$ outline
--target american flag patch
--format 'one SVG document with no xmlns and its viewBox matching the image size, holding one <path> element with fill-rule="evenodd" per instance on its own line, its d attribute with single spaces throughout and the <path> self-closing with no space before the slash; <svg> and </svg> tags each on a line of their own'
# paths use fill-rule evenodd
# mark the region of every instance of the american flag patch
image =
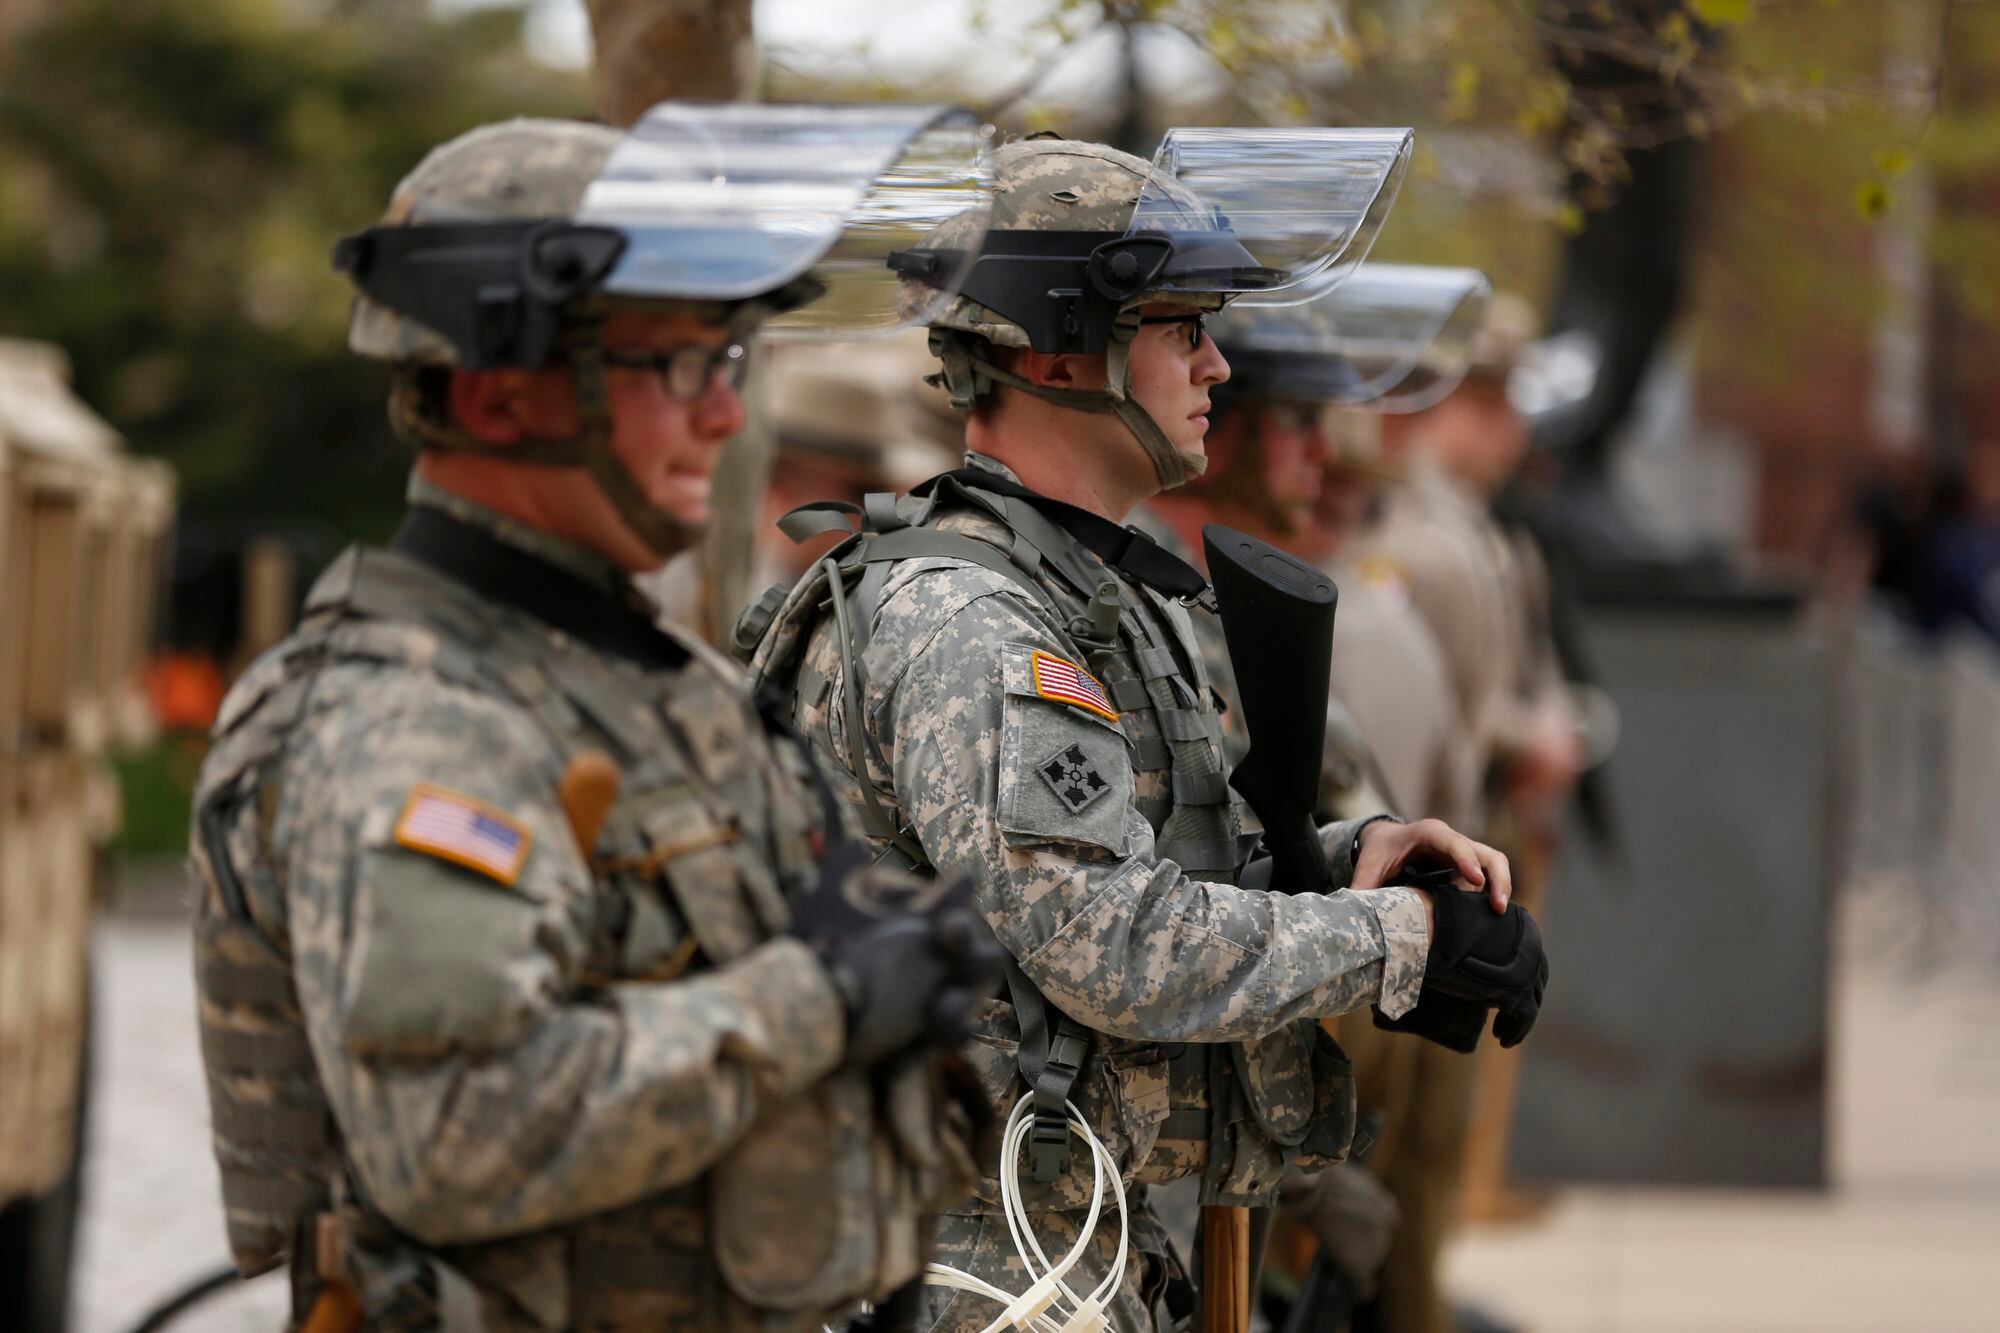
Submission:
<svg viewBox="0 0 2000 1333">
<path fill-rule="evenodd" d="M 1076 706 L 1114 722 L 1120 718 L 1097 679 L 1082 668 L 1060 658 L 1036 649 L 1031 658 L 1034 690 L 1039 697 Z"/>
<path fill-rule="evenodd" d="M 427 785 L 418 787 L 411 795 L 396 825 L 395 840 L 403 847 L 461 865 L 509 886 L 516 882 L 533 840 L 530 829 L 496 808 L 450 790 Z"/>
</svg>

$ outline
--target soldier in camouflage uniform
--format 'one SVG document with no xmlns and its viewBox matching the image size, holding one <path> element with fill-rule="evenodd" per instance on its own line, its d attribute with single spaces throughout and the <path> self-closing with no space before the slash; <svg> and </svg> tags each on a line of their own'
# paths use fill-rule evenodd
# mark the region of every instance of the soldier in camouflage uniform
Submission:
<svg viewBox="0 0 2000 1333">
<path fill-rule="evenodd" d="M 756 675 L 791 688 L 796 722 L 826 759 L 884 858 L 974 880 L 976 905 L 1012 958 L 1007 995 L 978 1013 L 971 1050 L 1000 1111 L 1030 1094 L 1038 1116 L 1021 1193 L 1037 1235 L 1053 1255 L 1078 1241 L 1089 1193 L 1088 1156 L 1066 1153 L 1061 1107 L 1068 1100 L 1136 1185 L 1200 1177 L 1204 1204 L 1268 1204 L 1288 1166 L 1327 1166 L 1345 1153 L 1353 1122 L 1347 1064 L 1317 1020 L 1366 1004 L 1404 1015 L 1459 947 L 1434 952 L 1433 915 L 1469 941 L 1493 923 L 1511 932 L 1508 959 L 1539 962 L 1539 947 L 1517 913 L 1433 902 L 1423 891 L 1384 886 L 1419 852 L 1450 862 L 1505 903 L 1505 859 L 1440 825 L 1358 820 L 1323 830 L 1333 881 L 1271 893 L 1233 886 L 1256 840 L 1227 785 L 1221 728 L 1189 616 L 1206 587 L 1195 571 L 1117 523 L 1139 501 L 1200 471 L 1209 389 L 1229 373 L 1200 320 L 1221 298 L 1168 287 L 1157 253 L 1132 265 L 1124 236 L 1149 170 L 1144 162 L 1102 146 L 1039 137 L 1000 148 L 993 228 L 959 299 L 932 321 L 932 345 L 956 404 L 969 412 L 967 466 L 904 499 L 869 497 L 864 529 L 787 594 L 761 602 L 738 629 Z M 938 1259 L 1013 1294 L 1027 1286 L 991 1170 L 973 1195 L 939 1222 Z M 1184 1274 L 1137 1191 L 1130 1240 L 1140 1254 L 1107 1304 L 1112 1327 L 1153 1328 L 1159 1301 L 1183 1313 Z M 981 1295 L 933 1287 L 930 1325 L 982 1329 L 1001 1311 Z M 1112 1270 L 1118 1229 L 1102 1225 L 1068 1284 L 1081 1293 Z M 795 535 L 821 531 L 847 516 L 826 511 L 791 516 Z M 1013 282 L 1018 256 L 1075 265 Z M 1045 320 L 1040 293 L 1054 284 L 1067 307 Z M 1110 339 L 1095 350 L 1064 351 L 1093 328 Z M 1078 291 L 1086 264 L 1103 283 Z"/>
<path fill-rule="evenodd" d="M 707 513 L 707 478 L 743 414 L 732 375 L 747 328 L 802 289 L 741 303 L 621 302 L 604 293 L 606 229 L 566 225 L 621 136 L 583 122 L 519 121 L 478 129 L 433 151 L 398 188 L 383 225 L 346 240 L 335 256 L 360 287 L 350 341 L 357 353 L 395 362 L 392 416 L 420 447 L 405 524 L 388 549 L 351 549 L 317 582 L 295 635 L 249 668 L 224 705 L 196 798 L 193 837 L 203 1045 L 232 1250 L 246 1273 L 290 1261 L 297 1315 L 317 1328 L 535 1330 L 810 1329 L 907 1284 L 922 1264 L 921 1210 L 961 1194 L 969 1179 L 968 1116 L 917 1052 L 996 984 L 998 954 L 940 886 L 868 868 L 799 744 L 757 709 L 737 670 L 681 629 L 660 630 L 629 579 L 692 541 Z"/>
</svg>

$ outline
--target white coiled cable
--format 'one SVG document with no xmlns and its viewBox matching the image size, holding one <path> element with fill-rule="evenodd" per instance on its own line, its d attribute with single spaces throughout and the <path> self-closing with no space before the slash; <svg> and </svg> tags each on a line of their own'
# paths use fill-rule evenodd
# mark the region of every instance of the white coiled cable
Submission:
<svg viewBox="0 0 2000 1333">
<path fill-rule="evenodd" d="M 1020 1194 L 1019 1151 L 1033 1124 L 1032 1094 L 1022 1096 L 1013 1109 L 1005 1126 L 999 1175 L 1002 1204 L 1016 1251 L 1031 1278 L 1028 1289 L 1016 1295 L 956 1268 L 934 1263 L 927 1266 L 925 1282 L 983 1296 L 1004 1305 L 1003 1312 L 982 1333 L 1004 1333 L 1011 1328 L 1024 1333 L 1106 1333 L 1108 1323 L 1104 1311 L 1123 1282 L 1128 1253 L 1129 1230 L 1125 1192 L 1119 1166 L 1070 1102 L 1065 1105 L 1069 1133 L 1082 1139 L 1090 1150 L 1093 1170 L 1091 1201 L 1078 1240 L 1058 1262 L 1051 1263 L 1035 1235 Z M 1088 1249 L 1100 1218 L 1107 1175 L 1111 1183 L 1120 1229 L 1116 1261 L 1107 1276 L 1087 1297 L 1080 1297 L 1064 1280 Z"/>
</svg>

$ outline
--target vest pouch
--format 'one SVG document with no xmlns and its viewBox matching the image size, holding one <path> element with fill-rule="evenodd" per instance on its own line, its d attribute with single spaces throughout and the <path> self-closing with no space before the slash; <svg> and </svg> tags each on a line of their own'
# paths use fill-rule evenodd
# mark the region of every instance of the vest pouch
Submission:
<svg viewBox="0 0 2000 1333">
<path fill-rule="evenodd" d="M 875 1092 L 866 1074 L 848 1073 L 832 1077 L 795 1098 L 771 1108 L 710 1174 L 709 1196 L 716 1263 L 730 1291 L 753 1307 L 784 1311 L 828 1309 L 862 1299 L 883 1296 L 916 1275 L 918 1251 L 910 1207 L 904 1200 L 909 1182 L 887 1130 L 874 1127 Z"/>
<path fill-rule="evenodd" d="M 1202 1203 L 1259 1206 L 1271 1203 L 1289 1165 L 1313 1171 L 1344 1159 L 1355 1129 L 1356 1107 L 1352 1064 L 1319 1022 L 1301 1019 L 1261 1040 L 1235 1044 L 1228 1048 L 1236 1078 L 1218 1081 L 1227 1089 L 1228 1106 L 1219 1109 L 1211 1128 L 1210 1159 L 1204 1172 Z"/>
<path fill-rule="evenodd" d="M 702 804 L 689 798 L 687 789 L 667 787 L 636 798 L 638 825 L 647 848 L 648 867 L 664 880 L 679 919 L 711 963 L 721 964 L 742 956 L 784 927 L 790 916 L 775 882 L 761 866 L 752 870 L 740 844 L 741 832 L 737 823 L 720 821 Z"/>
<path fill-rule="evenodd" d="M 1357 1085 L 1353 1063 L 1332 1034 L 1328 1024 L 1315 1022 L 1312 1028 L 1312 1053 L 1315 1109 L 1294 1163 L 1304 1170 L 1315 1171 L 1347 1160 L 1358 1126 Z"/>
<path fill-rule="evenodd" d="M 1112 1041 L 1106 1058 L 1116 1086 L 1118 1117 L 1124 1133 L 1128 1175 L 1134 1179 L 1152 1157 L 1172 1108 L 1169 1048 L 1156 1043 L 1132 1043 Z"/>
<path fill-rule="evenodd" d="M 265 1272 L 289 1252 L 300 1219 L 322 1209 L 338 1164 L 330 1114 L 316 1078 L 311 1050 L 291 992 L 289 964 L 251 924 L 210 914 L 204 906 L 196 927 L 196 985 L 201 999 L 199 1016 L 215 1156 L 218 1162 L 230 1250 L 240 1273 Z"/>
</svg>

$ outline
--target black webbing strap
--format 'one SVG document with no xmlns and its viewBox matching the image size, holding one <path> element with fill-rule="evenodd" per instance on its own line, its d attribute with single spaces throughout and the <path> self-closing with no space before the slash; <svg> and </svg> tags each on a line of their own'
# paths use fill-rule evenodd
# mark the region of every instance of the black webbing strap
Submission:
<svg viewBox="0 0 2000 1333">
<path fill-rule="evenodd" d="M 1048 596 L 1016 561 L 993 545 L 963 534 L 922 527 L 904 527 L 890 532 L 868 537 L 859 549 L 856 563 L 875 564 L 922 558 L 949 558 L 974 563 L 1005 576 L 1024 587 L 1040 602 L 1047 602 Z"/>
<path fill-rule="evenodd" d="M 1052 1030 L 1049 1023 L 1050 1006 L 1011 956 L 1005 969 L 1008 989 L 1020 1031 L 1016 1069 L 1034 1097 L 1033 1119 L 1028 1140 L 1031 1174 L 1038 1183 L 1051 1183 L 1069 1170 L 1068 1099 L 1089 1050 L 1089 1033 L 1059 1010 Z"/>
<path fill-rule="evenodd" d="M 926 496 L 943 481 L 959 487 L 1024 500 L 1072 536 L 1107 565 L 1132 580 L 1168 597 L 1197 600 L 1208 592 L 1208 583 L 1195 568 L 1158 545 L 1152 538 L 1134 528 L 1122 527 L 1092 512 L 1043 495 L 986 469 L 969 467 L 942 474 L 914 487 L 912 494 Z"/>
</svg>

